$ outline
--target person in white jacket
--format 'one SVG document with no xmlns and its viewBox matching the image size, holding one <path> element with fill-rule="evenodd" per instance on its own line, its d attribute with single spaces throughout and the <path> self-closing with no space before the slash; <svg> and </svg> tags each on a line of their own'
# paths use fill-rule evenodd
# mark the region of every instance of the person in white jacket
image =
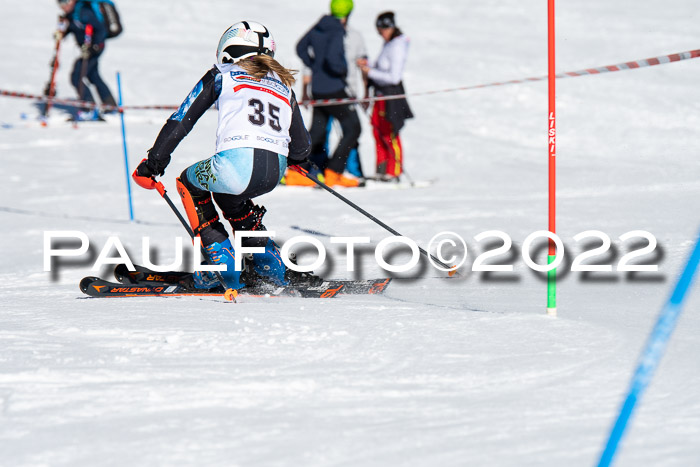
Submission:
<svg viewBox="0 0 700 467">
<path fill-rule="evenodd" d="M 385 41 L 382 49 L 377 59 L 373 65 L 365 64 L 361 67 L 368 80 L 368 85 L 373 88 L 375 96 L 401 95 L 405 94 L 402 78 L 407 58 L 410 40 L 401 31 L 396 24 L 394 12 L 385 12 L 378 16 L 376 22 L 377 31 Z M 377 157 L 376 166 L 377 177 L 386 181 L 398 181 L 403 171 L 403 152 L 399 132 L 403 127 L 406 119 L 414 117 L 405 98 L 391 100 L 380 100 L 375 102 L 371 120 L 375 137 Z"/>
</svg>

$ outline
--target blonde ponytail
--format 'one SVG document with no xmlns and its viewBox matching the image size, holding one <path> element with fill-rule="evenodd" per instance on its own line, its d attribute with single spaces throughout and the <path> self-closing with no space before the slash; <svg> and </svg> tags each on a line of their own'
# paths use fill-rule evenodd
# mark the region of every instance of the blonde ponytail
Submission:
<svg viewBox="0 0 700 467">
<path fill-rule="evenodd" d="M 246 59 L 240 60 L 237 64 L 256 79 L 261 79 L 264 77 L 271 71 L 275 72 L 286 86 L 291 87 L 295 82 L 294 74 L 298 72 L 297 70 L 288 69 L 279 64 L 275 59 L 267 55 L 257 55 Z"/>
</svg>

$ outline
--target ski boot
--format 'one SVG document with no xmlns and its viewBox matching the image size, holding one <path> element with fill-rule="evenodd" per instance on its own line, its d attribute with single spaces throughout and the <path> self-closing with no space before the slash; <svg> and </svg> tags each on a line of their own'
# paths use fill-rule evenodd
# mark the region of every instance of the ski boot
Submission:
<svg viewBox="0 0 700 467">
<path fill-rule="evenodd" d="M 272 239 L 268 239 L 264 253 L 252 253 L 252 264 L 254 272 L 265 280 L 280 286 L 288 285 L 290 283 L 285 276 L 286 268 L 282 260 L 278 247 Z"/>
<path fill-rule="evenodd" d="M 211 261 L 211 264 L 218 266 L 224 264 L 228 267 L 225 271 L 218 271 L 226 284 L 221 284 L 215 272 L 211 271 L 196 271 L 193 275 L 193 284 L 196 289 L 211 289 L 220 285 L 237 290 L 242 288 L 246 285 L 240 281 L 241 272 L 235 270 L 234 249 L 229 239 L 227 239 L 220 243 L 216 242 L 207 246 L 205 250 Z"/>
<path fill-rule="evenodd" d="M 103 106 L 107 106 L 108 108 L 109 109 L 104 110 L 104 114 L 113 114 L 118 113 L 118 105 L 113 96 L 111 94 L 103 98 L 101 98 Z"/>
<path fill-rule="evenodd" d="M 318 185 L 315 182 L 304 175 L 292 169 L 288 169 L 281 183 L 288 186 L 307 186 L 314 187 Z M 315 169 L 309 170 L 310 177 L 311 176 L 320 181 L 323 182 L 325 181 L 324 175 L 319 171 Z"/>
<path fill-rule="evenodd" d="M 72 122 L 82 122 L 97 121 L 104 122 L 105 120 L 101 113 L 100 113 L 99 109 L 96 108 L 91 110 L 79 110 L 67 121 Z"/>
<path fill-rule="evenodd" d="M 341 174 L 330 169 L 326 169 L 324 173 L 325 181 L 326 185 L 330 187 L 336 186 L 351 187 L 356 187 L 360 186 L 359 180 L 347 177 Z"/>
<path fill-rule="evenodd" d="M 296 286 L 320 286 L 325 280 L 321 277 L 313 274 L 313 272 L 299 272 L 288 268 L 285 273 L 285 278 L 289 283 L 289 285 Z M 296 254 L 292 252 L 289 255 L 289 261 L 294 264 L 298 264 Z"/>
</svg>

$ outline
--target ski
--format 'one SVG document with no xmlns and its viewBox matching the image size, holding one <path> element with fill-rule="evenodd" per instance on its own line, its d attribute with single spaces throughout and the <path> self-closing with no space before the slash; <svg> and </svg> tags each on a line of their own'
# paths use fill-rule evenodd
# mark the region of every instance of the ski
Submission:
<svg viewBox="0 0 700 467">
<path fill-rule="evenodd" d="M 52 100 L 56 94 L 56 80 L 55 82 L 56 75 L 59 65 L 59 53 L 61 42 L 63 38 L 63 33 L 57 30 L 55 33 L 55 46 L 54 55 L 51 64 L 51 71 L 49 81 L 45 87 L 44 94 L 47 98 L 47 100 L 42 111 L 43 124 L 45 125 L 51 108 L 53 104 Z"/>
<path fill-rule="evenodd" d="M 412 180 L 402 179 L 401 181 L 385 180 L 380 177 L 374 176 L 376 177 L 367 177 L 365 188 L 369 190 L 397 190 L 419 188 L 429 188 L 437 182 L 437 178 L 421 180 Z"/>
<path fill-rule="evenodd" d="M 153 271 L 145 267 L 139 265 L 135 265 L 135 271 L 129 271 L 127 265 L 123 264 L 118 264 L 114 270 L 114 275 L 118 282 L 129 284 L 158 283 L 176 284 L 189 277 L 192 273 L 179 271 L 175 272 L 159 272 Z"/>
<path fill-rule="evenodd" d="M 358 188 L 370 191 L 399 190 L 412 189 L 429 188 L 438 182 L 438 178 L 410 181 L 406 180 L 396 181 L 386 181 L 378 177 L 365 177 L 359 181 L 360 184 L 356 187 L 345 187 L 333 186 L 334 189 L 338 188 L 354 190 Z M 282 184 L 288 188 L 313 189 L 319 189 L 319 186 L 308 186 L 286 185 Z"/>
<path fill-rule="evenodd" d="M 318 285 L 300 285 L 278 286 L 271 284 L 257 284 L 253 286 L 247 286 L 239 291 L 239 296 L 255 296 L 317 298 L 333 298 L 340 295 L 357 294 L 381 294 L 392 279 L 381 279 L 379 280 L 355 281 L 332 280 L 324 281 Z M 88 296 L 102 298 L 111 297 L 188 296 L 223 296 L 224 291 L 221 287 L 205 290 L 190 288 L 178 283 L 154 282 L 147 282 L 132 284 L 111 282 L 95 277 L 84 277 L 80 283 L 80 290 Z"/>
<path fill-rule="evenodd" d="M 170 284 L 162 283 L 158 285 L 141 284 L 139 285 L 116 283 L 103 280 L 97 277 L 85 277 L 80 282 L 80 288 L 82 292 L 91 297 L 134 297 L 165 296 L 189 296 L 193 295 L 202 296 L 218 296 L 223 297 L 224 289 L 216 289 L 197 291 L 190 290 L 183 286 L 176 284 Z"/>
<path fill-rule="evenodd" d="M 162 296 L 221 296 L 224 292 L 222 287 L 206 290 L 196 289 L 189 285 L 190 272 L 156 272 L 142 266 L 135 266 L 136 271 L 129 271 L 126 265 L 117 265 L 114 272 L 118 283 L 106 281 L 96 277 L 86 277 L 80 283 L 80 290 L 87 295 L 94 297 Z M 247 285 L 238 292 L 242 296 L 262 296 L 316 298 L 331 298 L 341 295 L 352 295 L 382 294 L 391 281 L 391 278 L 367 280 L 327 280 L 312 276 L 302 276 L 300 281 L 291 281 L 290 285 L 280 286 L 263 281 L 250 274 L 243 278 Z"/>
</svg>

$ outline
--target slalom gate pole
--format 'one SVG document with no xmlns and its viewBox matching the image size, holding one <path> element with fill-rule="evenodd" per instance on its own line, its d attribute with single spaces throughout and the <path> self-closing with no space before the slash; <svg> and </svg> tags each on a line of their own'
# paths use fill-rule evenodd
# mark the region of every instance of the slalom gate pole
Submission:
<svg viewBox="0 0 700 467">
<path fill-rule="evenodd" d="M 185 219 L 169 197 L 162 182 L 156 181 L 153 177 L 149 178 L 138 175 L 135 169 L 132 175 L 138 185 L 147 189 L 156 189 L 161 196 L 166 202 L 181 223 L 194 242 L 195 238 L 194 233 Z M 238 295 L 238 291 L 228 286 L 219 271 L 213 271 L 222 285 L 226 289 L 223 295 L 226 300 L 235 302 Z M 202 253 L 206 261 L 211 265 L 211 262 L 202 245 Z"/>
<path fill-rule="evenodd" d="M 130 174 L 131 172 L 129 167 L 128 156 L 126 132 L 125 127 L 124 112 L 122 108 L 122 90 L 120 77 L 120 73 L 118 71 L 116 74 L 117 79 L 118 97 L 118 101 L 121 124 L 123 148 L 124 160 L 126 175 L 127 192 L 129 207 L 130 220 L 134 222 L 134 216 L 132 195 Z"/>
<path fill-rule="evenodd" d="M 681 275 L 678 280 L 670 297 L 661 311 L 644 349 L 640 356 L 638 365 L 634 374 L 625 400 L 621 408 L 617 419 L 611 431 L 598 465 L 600 467 L 606 467 L 610 465 L 637 402 L 650 382 L 661 358 L 682 311 L 682 306 L 687 293 L 690 288 L 700 262 L 700 236 L 699 236 Z"/>
<path fill-rule="evenodd" d="M 340 194 L 324 183 L 309 174 L 308 170 L 296 165 L 293 166 L 289 166 L 289 168 L 305 176 L 330 193 L 362 214 L 388 231 L 396 236 L 403 237 L 404 236 L 371 214 Z M 418 246 L 420 253 L 430 258 L 448 271 L 448 275 L 452 277 L 458 274 L 456 267 L 448 265 L 423 249 L 422 247 Z"/>
<path fill-rule="evenodd" d="M 555 19 L 554 8 L 555 0 L 548 0 L 548 79 L 549 101 L 549 112 L 548 145 L 549 149 L 548 166 L 549 196 L 549 225 L 548 229 L 552 234 L 556 233 L 556 117 L 555 106 L 556 102 L 555 83 L 556 79 L 555 66 Z M 555 317 L 557 313 L 556 294 L 556 267 L 547 272 L 547 314 Z M 554 241 L 550 239 L 548 247 L 548 264 L 552 263 L 556 258 L 557 253 Z"/>
</svg>

